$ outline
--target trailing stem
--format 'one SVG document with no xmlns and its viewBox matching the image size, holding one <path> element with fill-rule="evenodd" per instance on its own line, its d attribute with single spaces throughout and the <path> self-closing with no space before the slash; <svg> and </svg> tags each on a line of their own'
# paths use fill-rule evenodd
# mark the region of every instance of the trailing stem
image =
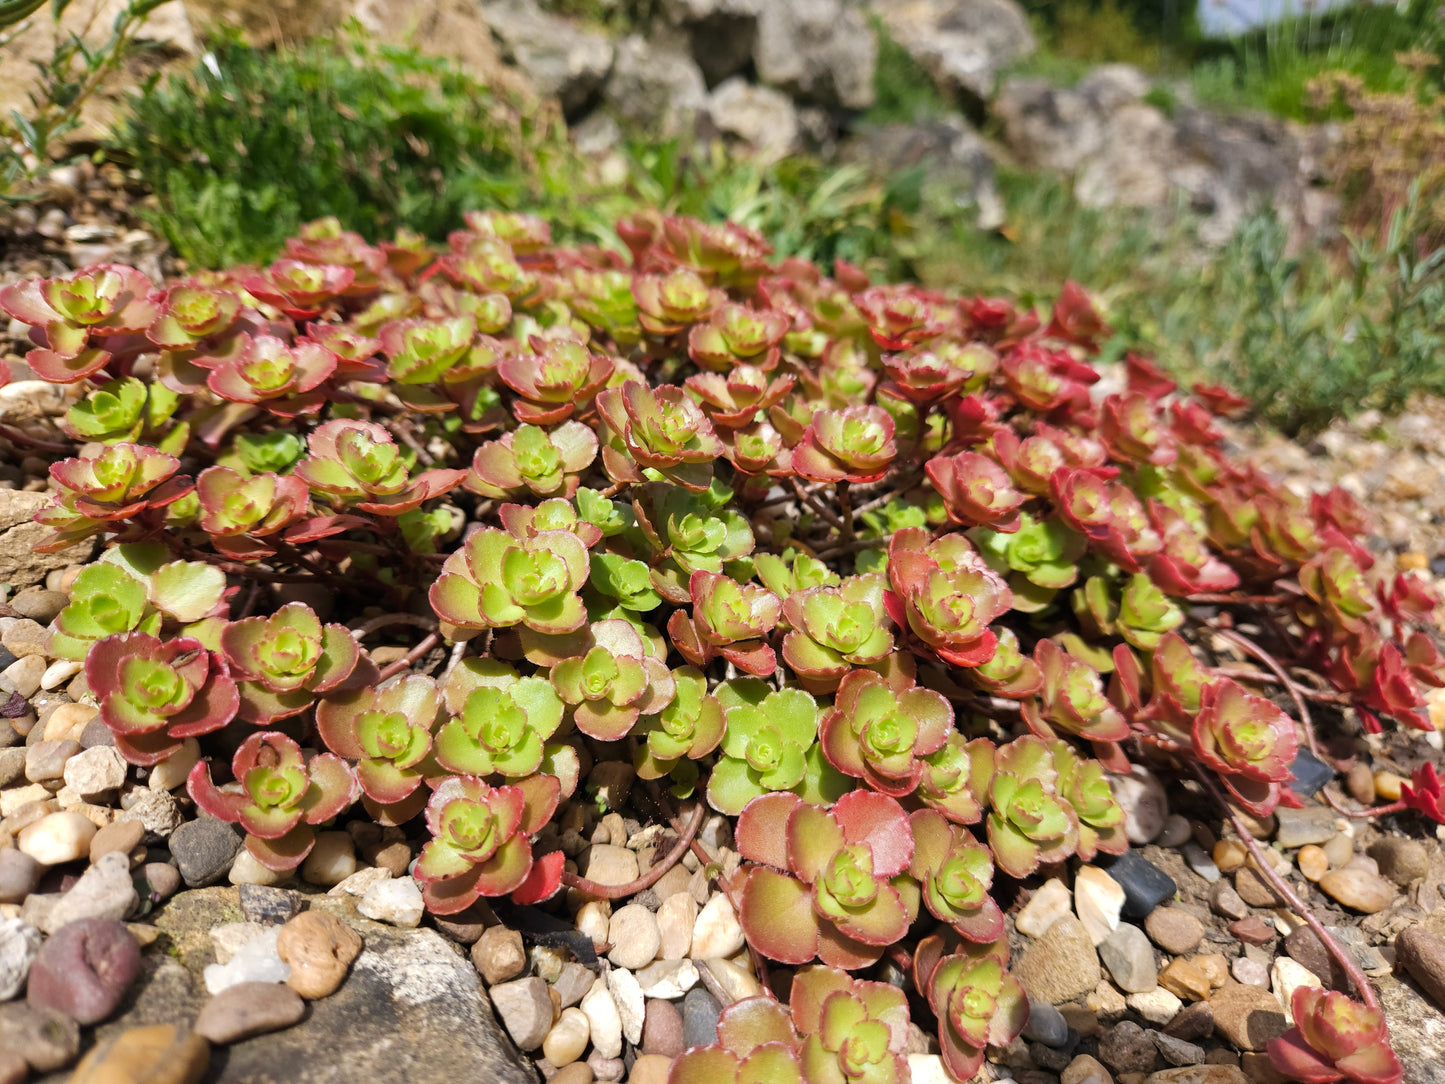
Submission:
<svg viewBox="0 0 1445 1084">
<path fill-rule="evenodd" d="M 1255 862 L 1259 872 L 1276 892 L 1316 935 L 1349 977 L 1364 1004 L 1375 1009 L 1380 1008 L 1375 992 L 1363 972 L 1346 950 L 1328 930 L 1308 905 L 1270 865 L 1261 846 L 1237 813 L 1228 803 L 1208 774 L 1198 764 L 1190 764 L 1196 776 L 1224 812 Z"/>
</svg>

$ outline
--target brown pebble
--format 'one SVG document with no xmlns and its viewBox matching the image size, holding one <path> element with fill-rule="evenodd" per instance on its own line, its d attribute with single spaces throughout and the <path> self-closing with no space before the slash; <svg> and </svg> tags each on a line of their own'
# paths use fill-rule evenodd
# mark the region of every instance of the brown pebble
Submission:
<svg viewBox="0 0 1445 1084">
<path fill-rule="evenodd" d="M 79 1063 L 69 1084 L 113 1084 L 124 1081 L 143 1081 L 147 1084 L 197 1084 L 208 1068 L 210 1052 L 206 1039 L 173 1023 L 129 1029 L 102 1041 Z"/>
<path fill-rule="evenodd" d="M 1343 905 L 1366 914 L 1373 914 L 1386 909 L 1400 894 L 1395 885 L 1364 868 L 1347 867 L 1343 869 L 1331 871 L 1319 880 L 1320 889 Z"/>
<path fill-rule="evenodd" d="M 667 1000 L 651 999 L 646 1002 L 642 1038 L 642 1048 L 645 1053 L 674 1057 L 680 1055 L 685 1048 L 682 1017 L 677 1007 Z"/>
<path fill-rule="evenodd" d="M 1215 865 L 1224 873 L 1230 873 L 1240 868 L 1244 863 L 1248 853 L 1242 844 L 1234 840 L 1222 840 L 1215 845 L 1212 855 Z"/>
<path fill-rule="evenodd" d="M 114 821 L 101 828 L 91 839 L 89 851 L 90 862 L 94 863 L 104 854 L 112 852 L 130 853 L 139 845 L 144 837 L 145 831 L 143 823 L 137 819 L 136 820 Z"/>
<path fill-rule="evenodd" d="M 636 1059 L 628 1078 L 629 1084 L 666 1084 L 673 1059 L 659 1055 L 642 1055 Z"/>
<path fill-rule="evenodd" d="M 1228 919 L 1242 919 L 1250 914 L 1248 907 L 1228 881 L 1220 880 L 1211 886 L 1209 893 L 1209 901 L 1212 911 Z"/>
<path fill-rule="evenodd" d="M 1208 977 L 1211 987 L 1216 989 L 1223 986 L 1229 979 L 1229 962 L 1222 954 L 1213 953 L 1200 955 L 1192 958 L 1190 962 L 1194 963 Z"/>
<path fill-rule="evenodd" d="M 1257 870 L 1249 866 L 1243 866 L 1235 872 L 1235 888 L 1241 899 L 1251 906 L 1264 907 L 1281 907 L 1284 903 L 1265 879 Z"/>
<path fill-rule="evenodd" d="M 363 849 L 363 857 L 376 866 L 388 869 L 395 879 L 404 875 L 413 855 L 409 844 L 403 841 L 397 841 L 372 845 Z"/>
<path fill-rule="evenodd" d="M 526 970 L 527 957 L 520 933 L 501 925 L 488 928 L 472 947 L 471 959 L 489 986 L 516 978 Z"/>
<path fill-rule="evenodd" d="M 25 1059 L 16 1052 L 8 1050 L 0 1050 L 0 1084 L 23 1084 L 29 1074 L 29 1066 Z"/>
<path fill-rule="evenodd" d="M 1296 861 L 1301 874 L 1310 881 L 1317 882 L 1329 871 L 1329 858 L 1325 851 L 1317 845 L 1311 844 L 1301 847 L 1296 857 Z"/>
<path fill-rule="evenodd" d="M 1376 796 L 1383 801 L 1396 801 L 1400 799 L 1403 780 L 1400 776 L 1392 772 L 1381 770 L 1374 774 L 1374 784 Z"/>
<path fill-rule="evenodd" d="M 226 1044 L 289 1027 L 301 1020 L 306 1010 L 303 998 L 287 985 L 267 982 L 245 982 L 227 988 L 209 999 L 197 1017 L 194 1027 L 197 1034 L 214 1043 Z"/>
<path fill-rule="evenodd" d="M 1347 791 L 1356 802 L 1364 806 L 1372 805 L 1376 797 L 1373 773 L 1369 765 L 1362 761 L 1356 761 L 1347 772 L 1345 783 Z"/>
<path fill-rule="evenodd" d="M 1159 973 L 1159 985 L 1181 999 L 1187 1001 L 1205 1000 L 1209 997 L 1212 987 L 1209 975 L 1193 961 L 1184 959 L 1175 959 Z"/>
<path fill-rule="evenodd" d="M 302 996 L 309 999 L 325 997 L 334 992 L 344 979 L 350 965 L 362 949 L 363 941 L 357 932 L 330 914 L 317 911 L 306 911 L 289 920 L 282 928 L 277 937 L 277 952 L 280 958 L 291 966 L 292 973 L 286 984 Z"/>
<path fill-rule="evenodd" d="M 1270 1040 L 1282 1034 L 1288 1027 L 1280 1002 L 1272 993 L 1261 987 L 1247 984 L 1229 983 L 1212 995 L 1210 1005 L 1214 1015 L 1216 1032 L 1242 1050 L 1262 1051 Z"/>
<path fill-rule="evenodd" d="M 1174 907 L 1159 907 L 1150 913 L 1145 920 L 1145 931 L 1153 942 L 1170 955 L 1184 955 L 1194 950 L 1203 938 L 1205 928 L 1198 918 L 1183 909 Z"/>
<path fill-rule="evenodd" d="M 1445 1007 L 1445 942 L 1428 931 L 1422 926 L 1414 925 L 1400 932 L 1395 941 L 1396 959 L 1420 985 L 1438 1006 Z"/>
<path fill-rule="evenodd" d="M 594 1077 L 592 1070 L 586 1062 L 579 1061 L 560 1068 L 550 1080 L 550 1084 L 592 1084 Z"/>
<path fill-rule="evenodd" d="M 1349 981 L 1344 970 L 1329 952 L 1316 934 L 1308 926 L 1299 926 L 1284 939 L 1282 947 L 1289 957 L 1318 977 L 1328 989 L 1350 990 Z"/>
<path fill-rule="evenodd" d="M 1163 1030 L 1164 1034 L 1190 1042 L 1197 1042 L 1207 1037 L 1213 1032 L 1214 1026 L 1213 1011 L 1208 1002 L 1202 1001 L 1185 1006 Z"/>
<path fill-rule="evenodd" d="M 1274 1067 L 1266 1053 L 1246 1052 L 1241 1057 L 1240 1062 L 1241 1068 L 1250 1084 L 1290 1084 L 1291 1078 L 1279 1073 Z"/>
<path fill-rule="evenodd" d="M 1264 945 L 1270 941 L 1277 935 L 1273 926 L 1257 916 L 1251 915 L 1243 919 L 1233 922 L 1229 927 L 1231 933 L 1242 942 L 1253 945 Z"/>
</svg>

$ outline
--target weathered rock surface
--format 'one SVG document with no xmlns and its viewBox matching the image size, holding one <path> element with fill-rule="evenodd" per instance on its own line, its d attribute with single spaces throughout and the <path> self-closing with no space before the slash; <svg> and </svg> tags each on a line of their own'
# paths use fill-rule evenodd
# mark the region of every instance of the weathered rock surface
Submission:
<svg viewBox="0 0 1445 1084">
<path fill-rule="evenodd" d="M 874 77 L 877 55 L 877 42 L 861 11 L 838 0 L 791 0 L 787 3 L 765 3 L 760 14 L 753 60 L 760 80 L 799 99 L 828 108 L 865 109 L 874 101 Z"/>
<path fill-rule="evenodd" d="M 1012 0 L 872 0 L 870 7 L 882 20 L 892 37 L 926 70 L 944 93 L 982 103 L 992 96 L 998 74 L 1012 63 L 1032 53 L 1036 47 L 1025 12 Z"/>
<path fill-rule="evenodd" d="M 404 1081 L 408 1084 L 454 1084 L 462 1080 L 483 1080 L 491 1084 L 538 1084 L 535 1069 L 519 1057 L 495 1020 L 475 969 L 456 947 L 432 929 L 403 930 L 370 921 L 354 912 L 354 900 L 312 897 L 312 908 L 329 910 L 360 931 L 366 944 L 337 993 L 309 1003 L 307 1017 L 295 1026 L 235 1043 L 212 1067 L 210 1081 L 237 1083 L 274 1078 L 278 1066 L 285 1066 L 288 1084 L 347 1084 L 357 1080 Z M 120 1016 L 96 1029 L 101 1041 L 132 1027 L 153 1024 L 190 1024 L 208 999 L 199 972 L 215 958 L 210 928 L 242 918 L 236 888 L 211 888 L 180 893 L 156 914 L 156 924 L 164 936 L 145 952 L 143 972 Z"/>
<path fill-rule="evenodd" d="M 606 36 L 541 11 L 534 0 L 486 0 L 481 5 L 482 16 L 500 45 L 504 57 L 525 72 L 540 94 L 557 97 L 568 116 L 578 114 L 601 88 L 613 64 L 615 47 Z"/>
</svg>

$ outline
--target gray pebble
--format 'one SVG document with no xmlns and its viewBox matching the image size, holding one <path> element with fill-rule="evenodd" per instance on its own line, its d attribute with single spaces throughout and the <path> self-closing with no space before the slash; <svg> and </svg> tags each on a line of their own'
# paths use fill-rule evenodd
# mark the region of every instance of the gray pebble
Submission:
<svg viewBox="0 0 1445 1084">
<path fill-rule="evenodd" d="M 1200 1065 L 1204 1063 L 1205 1051 L 1200 1046 L 1163 1033 L 1154 1033 L 1153 1038 L 1156 1046 L 1165 1059 L 1173 1066 L 1185 1066 Z"/>
<path fill-rule="evenodd" d="M 175 858 L 181 875 L 187 886 L 192 888 L 208 886 L 222 880 L 227 874 L 241 845 L 241 838 L 230 824 L 211 817 L 201 817 L 177 827 L 169 839 L 170 851 Z"/>
<path fill-rule="evenodd" d="M 1123 923 L 1098 946 L 1099 957 L 1119 987 L 1129 993 L 1144 993 L 1154 989 L 1159 983 L 1153 948 L 1144 932 L 1134 925 Z"/>
<path fill-rule="evenodd" d="M 21 903 L 36 887 L 45 869 L 34 858 L 14 848 L 0 850 L 0 903 Z"/>
<path fill-rule="evenodd" d="M 717 1026 L 721 1008 L 713 996 L 700 986 L 696 986 L 686 994 L 683 1000 L 683 1034 L 685 1047 L 705 1046 L 717 1042 Z"/>
<path fill-rule="evenodd" d="M 1041 1001 L 1031 1000 L 1029 1017 L 1022 1031 L 1024 1038 L 1038 1042 L 1050 1047 L 1063 1047 L 1068 1039 L 1068 1024 L 1060 1011 L 1047 1003 Z"/>
</svg>

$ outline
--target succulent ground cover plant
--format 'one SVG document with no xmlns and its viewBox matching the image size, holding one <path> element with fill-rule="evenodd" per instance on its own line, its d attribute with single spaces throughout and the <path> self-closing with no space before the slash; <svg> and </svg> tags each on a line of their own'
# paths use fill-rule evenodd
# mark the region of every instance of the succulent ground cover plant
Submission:
<svg viewBox="0 0 1445 1084">
<path fill-rule="evenodd" d="M 936 1027 L 946 1067 L 961 1080 L 1022 1028 L 1027 1007 L 1009 964 L 995 884 L 1127 847 L 1109 777 L 1144 761 L 1256 816 L 1297 800 L 1289 787 L 1298 750 L 1316 747 L 1310 700 L 1348 711 L 1362 728 L 1430 728 L 1424 690 L 1442 684 L 1440 654 L 1423 625 L 1437 602 L 1420 580 L 1377 580 L 1360 510 L 1340 491 L 1306 502 L 1227 454 L 1212 419 L 1239 405 L 1223 388 L 1179 389 L 1146 359 L 1130 355 L 1108 392 L 1094 363 L 1105 325 L 1084 292 L 1071 284 L 1050 317 L 998 300 L 871 284 L 857 268 L 771 260 L 758 234 L 643 212 L 618 225 L 627 251 L 552 246 L 546 223 L 520 214 L 472 214 L 440 252 L 406 235 L 377 247 L 329 222 L 310 226 L 276 265 L 210 273 L 162 288 L 110 266 L 0 290 L 0 309 L 32 329 L 34 372 L 84 391 L 58 432 L 5 427 L 8 439 L 75 448 L 52 468 L 51 545 L 101 538 L 106 556 L 80 573 L 52 631 L 55 654 L 78 661 L 123 756 L 151 767 L 196 737 L 203 749 L 188 786 L 201 808 L 245 827 L 247 848 L 272 869 L 294 868 L 334 818 L 368 817 L 410 835 L 430 910 L 450 915 L 487 896 L 550 906 L 561 889 L 612 899 L 642 890 L 692 847 L 735 904 L 754 958 L 796 968 L 791 1012 L 766 995 L 729 1008 L 717 1044 L 678 1059 L 672 1080 L 902 1080 L 900 1028 L 910 1003 L 868 978 L 885 953 L 909 974 L 917 1022 Z M 666 855 L 632 885 L 599 885 L 570 868 L 550 822 L 564 800 L 620 800 L 583 780 L 593 763 L 618 762 L 675 833 Z M 1397 1080 L 1371 989 L 1339 949 L 1360 1001 L 1301 1002 L 1274 1061 L 1302 1079 Z M 741 867 L 724 875 L 695 838 L 706 806 L 735 819 Z M 1438 778 L 1427 764 L 1391 805 L 1444 821 Z M 386 634 L 384 664 L 362 642 Z"/>
</svg>

